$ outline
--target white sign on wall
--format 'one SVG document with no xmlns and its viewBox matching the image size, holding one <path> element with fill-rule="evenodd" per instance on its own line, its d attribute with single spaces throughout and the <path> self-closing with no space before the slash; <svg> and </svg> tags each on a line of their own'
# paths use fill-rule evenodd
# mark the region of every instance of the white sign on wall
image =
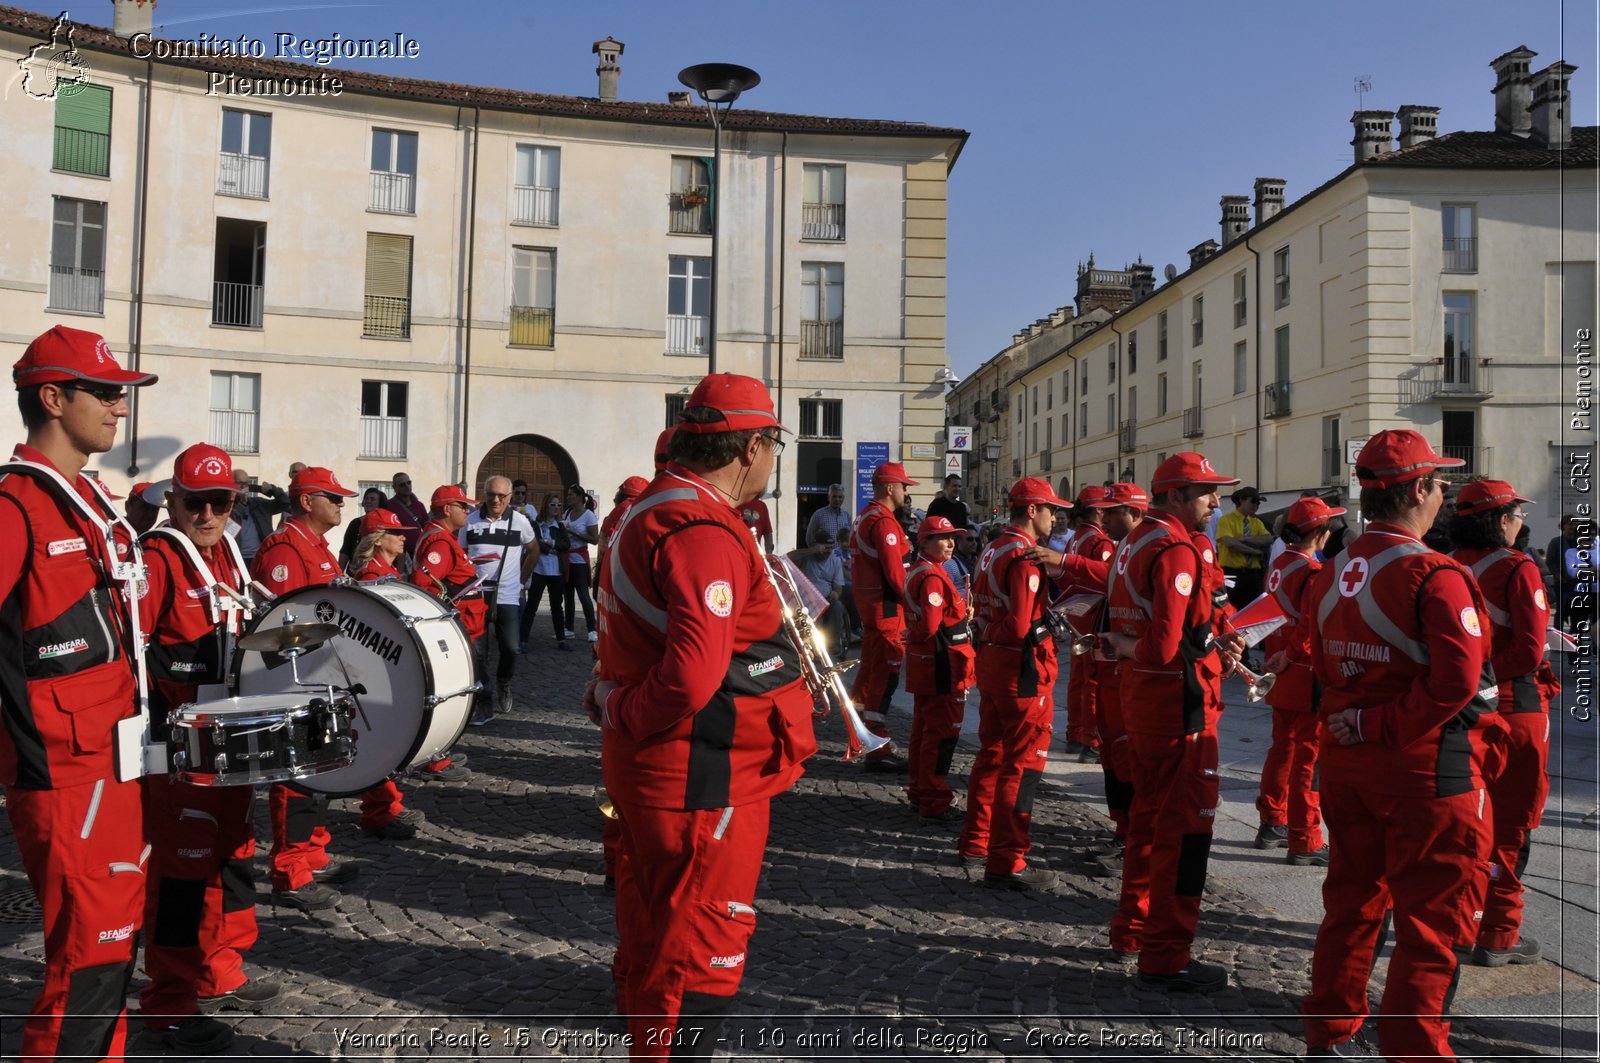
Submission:
<svg viewBox="0 0 1600 1063">
<path fill-rule="evenodd" d="M 946 454 L 945 463 L 945 476 L 951 475 L 964 476 L 964 454 L 952 451 Z"/>
</svg>

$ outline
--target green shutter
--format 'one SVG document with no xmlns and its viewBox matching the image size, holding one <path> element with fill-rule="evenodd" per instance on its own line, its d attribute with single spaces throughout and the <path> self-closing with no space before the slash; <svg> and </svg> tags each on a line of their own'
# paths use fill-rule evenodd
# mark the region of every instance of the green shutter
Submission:
<svg viewBox="0 0 1600 1063">
<path fill-rule="evenodd" d="M 108 87 L 82 84 L 70 86 L 63 84 L 57 94 L 54 155 L 53 165 L 56 169 L 98 176 L 109 176 L 109 151 L 111 104 L 112 93 Z"/>
</svg>

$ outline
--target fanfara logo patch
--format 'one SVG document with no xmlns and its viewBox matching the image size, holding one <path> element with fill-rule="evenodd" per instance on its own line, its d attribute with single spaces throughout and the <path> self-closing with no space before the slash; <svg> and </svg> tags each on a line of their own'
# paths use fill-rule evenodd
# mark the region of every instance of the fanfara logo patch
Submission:
<svg viewBox="0 0 1600 1063">
<path fill-rule="evenodd" d="M 1214 552 L 1208 548 L 1203 551 L 1202 557 L 1205 563 L 1210 564 L 1214 561 Z"/>
<path fill-rule="evenodd" d="M 741 967 L 744 963 L 747 956 L 743 951 L 739 953 L 730 955 L 712 956 L 709 961 L 709 967 L 716 969 L 725 969 Z"/>
<path fill-rule="evenodd" d="M 885 543 L 890 546 L 898 545 L 897 544 L 899 540 L 897 535 L 891 532 L 885 536 Z"/>
<path fill-rule="evenodd" d="M 38 652 L 38 659 L 45 660 L 68 655 L 86 650 L 90 647 L 86 638 L 77 638 L 63 642 L 40 646 Z"/>
<path fill-rule="evenodd" d="M 1471 635 L 1475 637 L 1481 637 L 1481 627 L 1478 615 L 1474 607 L 1468 606 L 1461 609 L 1460 618 L 1463 628 Z"/>
<path fill-rule="evenodd" d="M 1547 610 L 1547 602 L 1543 588 L 1540 588 L 1535 591 L 1534 600 L 1537 608 L 1542 611 Z"/>
<path fill-rule="evenodd" d="M 98 936 L 98 943 L 103 944 L 125 940 L 131 937 L 137 924 L 131 923 L 117 929 L 101 931 Z"/>
<path fill-rule="evenodd" d="M 717 580 L 706 586 L 703 597 L 706 606 L 714 615 L 725 618 L 731 615 L 734 602 L 734 593 L 729 582 L 722 580 Z"/>
<path fill-rule="evenodd" d="M 283 564 L 279 564 L 272 569 L 270 574 L 273 582 L 283 582 L 287 580 L 289 574 L 287 565 Z"/>
<path fill-rule="evenodd" d="M 431 565 L 438 565 L 442 560 L 442 555 L 437 551 L 430 551 L 425 558 L 426 562 Z"/>
<path fill-rule="evenodd" d="M 1030 592 L 1037 592 L 1040 582 L 1038 573 L 1033 573 L 1029 575 L 1028 584 Z"/>
<path fill-rule="evenodd" d="M 1175 577 L 1174 582 L 1174 586 L 1179 594 L 1186 597 L 1191 594 L 1193 587 L 1193 578 L 1187 572 L 1180 572 Z"/>
<path fill-rule="evenodd" d="M 927 599 L 929 604 L 936 607 L 942 606 L 944 600 L 942 595 L 936 590 L 930 592 Z"/>
<path fill-rule="evenodd" d="M 781 656 L 775 656 L 766 660 L 749 665 L 747 670 L 749 675 L 753 678 L 779 670 L 785 665 Z"/>
<path fill-rule="evenodd" d="M 52 557 L 70 553 L 87 551 L 86 541 L 82 538 L 75 538 L 66 540 L 52 541 L 47 544 L 47 556 Z"/>
</svg>

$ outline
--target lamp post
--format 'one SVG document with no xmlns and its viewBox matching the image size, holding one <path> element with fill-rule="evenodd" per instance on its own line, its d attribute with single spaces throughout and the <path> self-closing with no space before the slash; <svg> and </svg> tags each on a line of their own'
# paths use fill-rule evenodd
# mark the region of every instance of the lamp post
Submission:
<svg viewBox="0 0 1600 1063">
<path fill-rule="evenodd" d="M 998 507 L 998 464 L 1002 449 L 1002 444 L 998 438 L 992 438 L 984 444 L 983 457 L 991 466 L 991 485 L 990 500 L 992 509 Z"/>
<path fill-rule="evenodd" d="M 679 82 L 695 91 L 707 105 L 714 130 L 714 151 L 711 206 L 712 228 L 710 287 L 708 306 L 708 374 L 717 372 L 717 322 L 718 256 L 722 187 L 720 168 L 720 142 L 721 118 L 742 93 L 758 85 L 761 77 L 753 70 L 740 65 L 721 63 L 705 63 L 684 68 L 679 74 Z"/>
</svg>

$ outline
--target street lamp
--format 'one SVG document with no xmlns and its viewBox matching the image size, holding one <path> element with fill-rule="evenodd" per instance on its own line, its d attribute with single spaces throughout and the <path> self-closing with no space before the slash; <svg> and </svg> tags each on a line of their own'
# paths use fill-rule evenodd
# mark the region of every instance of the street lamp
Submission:
<svg viewBox="0 0 1600 1063">
<path fill-rule="evenodd" d="M 721 119 L 741 94 L 759 84 L 761 78 L 754 70 L 740 65 L 721 63 L 703 63 L 686 68 L 679 72 L 679 82 L 695 91 L 707 105 L 714 129 L 714 151 L 711 206 L 712 228 L 710 287 L 708 312 L 708 373 L 717 372 L 717 323 L 718 249 L 722 187 L 720 168 L 720 141 Z"/>
<path fill-rule="evenodd" d="M 1002 444 L 998 438 L 992 438 L 984 444 L 983 457 L 991 466 L 991 488 L 990 499 L 992 508 L 998 508 L 998 464 L 1002 449 Z"/>
</svg>

